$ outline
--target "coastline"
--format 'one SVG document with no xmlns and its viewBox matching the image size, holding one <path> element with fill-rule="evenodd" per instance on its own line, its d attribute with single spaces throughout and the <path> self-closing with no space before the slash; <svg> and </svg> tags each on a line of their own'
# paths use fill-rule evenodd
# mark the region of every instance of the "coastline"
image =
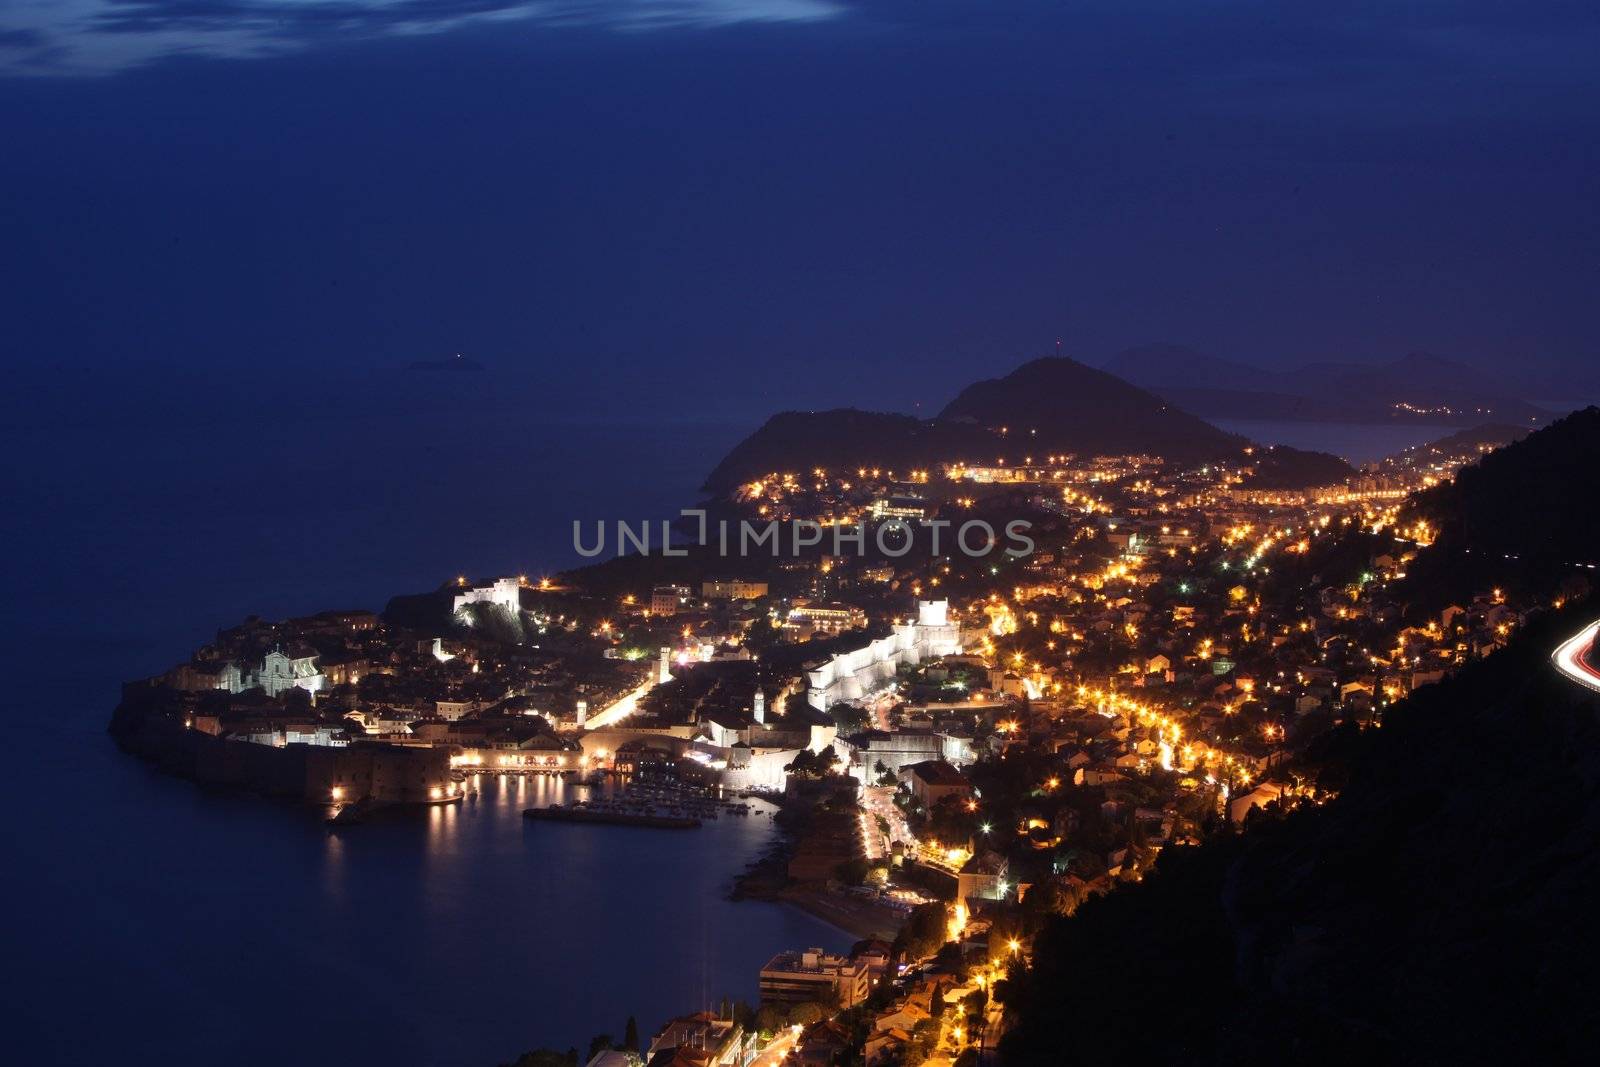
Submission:
<svg viewBox="0 0 1600 1067">
<path fill-rule="evenodd" d="M 844 895 L 821 887 L 797 886 L 785 890 L 768 899 L 794 907 L 859 940 L 875 938 L 893 942 L 905 919 L 889 909 L 863 901 L 853 901 Z"/>
</svg>

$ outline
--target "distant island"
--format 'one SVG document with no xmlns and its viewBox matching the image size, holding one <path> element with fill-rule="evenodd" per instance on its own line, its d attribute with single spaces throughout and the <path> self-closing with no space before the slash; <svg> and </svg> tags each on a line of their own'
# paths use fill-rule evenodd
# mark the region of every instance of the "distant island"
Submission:
<svg viewBox="0 0 1600 1067">
<path fill-rule="evenodd" d="M 1103 369 L 1206 418 L 1385 424 L 1429 424 L 1467 426 L 1491 421 L 1533 427 L 1547 420 L 1551 413 L 1519 397 L 1515 386 L 1455 359 L 1418 351 L 1385 363 L 1311 362 L 1289 370 L 1272 370 L 1174 344 L 1151 344 L 1125 349 L 1111 358 Z"/>
</svg>

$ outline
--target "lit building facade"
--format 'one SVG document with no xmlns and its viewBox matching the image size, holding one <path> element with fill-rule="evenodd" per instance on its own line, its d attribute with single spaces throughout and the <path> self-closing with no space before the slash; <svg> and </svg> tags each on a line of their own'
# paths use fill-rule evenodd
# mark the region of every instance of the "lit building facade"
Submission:
<svg viewBox="0 0 1600 1067">
<path fill-rule="evenodd" d="M 961 627 L 949 620 L 947 601 L 919 601 L 917 622 L 896 625 L 889 636 L 872 641 L 859 648 L 807 666 L 808 704 L 823 712 L 834 703 L 869 698 L 893 684 L 897 669 L 902 664 L 916 664 L 925 660 L 959 653 L 961 649 Z"/>
<path fill-rule="evenodd" d="M 489 586 L 476 587 L 468 589 L 456 595 L 453 600 L 453 613 L 460 614 L 469 604 L 490 603 L 515 615 L 520 611 L 521 605 L 520 596 L 521 582 L 518 578 L 506 577 L 497 579 Z"/>
<path fill-rule="evenodd" d="M 799 952 L 784 952 L 774 956 L 759 973 L 760 998 L 763 1003 L 779 1004 L 812 1001 L 837 1005 L 843 1009 L 851 1008 L 865 1000 L 871 988 L 867 962 L 829 954 L 818 947 Z"/>
</svg>

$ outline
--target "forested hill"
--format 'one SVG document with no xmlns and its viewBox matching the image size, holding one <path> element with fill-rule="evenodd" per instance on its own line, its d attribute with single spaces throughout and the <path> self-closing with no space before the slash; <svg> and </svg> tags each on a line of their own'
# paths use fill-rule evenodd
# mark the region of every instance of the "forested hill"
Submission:
<svg viewBox="0 0 1600 1067">
<path fill-rule="evenodd" d="M 1460 472 L 1455 479 L 1416 495 L 1407 514 L 1426 519 L 1437 529 L 1438 543 L 1561 559 L 1593 560 L 1600 557 L 1600 409 L 1592 406 L 1573 413 L 1544 428 L 1493 452 Z"/>
<path fill-rule="evenodd" d="M 1340 789 L 1334 800 L 1281 817 L 1253 818 L 1245 832 L 1190 849 L 1168 849 L 1145 882 L 1089 902 L 1037 939 L 1034 970 L 1013 997 L 1021 1019 L 1002 1044 L 1005 1065 L 1079 1063 L 1572 1062 L 1589 1059 L 1600 1024 L 1591 1002 L 1600 916 L 1592 901 L 1600 872 L 1600 701 L 1557 675 L 1547 661 L 1553 647 L 1600 612 L 1598 601 L 1532 620 L 1507 648 L 1391 708 L 1381 729 L 1335 731 L 1319 747 L 1320 782 Z"/>
<path fill-rule="evenodd" d="M 1314 486 L 1338 484 L 1355 474 L 1354 469 L 1341 457 L 1325 452 L 1301 450 L 1286 446 L 1271 446 L 1254 448 L 1250 461 L 1252 472 L 1243 483 L 1247 488 L 1262 489 L 1288 489 Z"/>
<path fill-rule="evenodd" d="M 1456 595 L 1485 584 L 1520 585 L 1535 593 L 1556 595 L 1578 578 L 1593 581 L 1597 572 L 1582 565 L 1600 562 L 1600 408 L 1589 406 L 1488 455 L 1458 473 L 1455 479 L 1415 495 L 1401 512 L 1402 529 L 1425 520 L 1433 546 L 1420 555 L 1407 582 L 1424 600 L 1430 591 Z"/>
<path fill-rule="evenodd" d="M 997 435 L 977 426 L 852 409 L 836 409 L 817 412 L 786 412 L 775 415 L 731 450 L 708 475 L 704 488 L 715 495 L 727 492 L 744 481 L 770 473 L 799 472 L 818 467 L 836 470 L 865 466 L 902 471 L 953 461 L 992 462 L 1005 442 Z"/>
<path fill-rule="evenodd" d="M 965 420 L 989 427 L 1003 426 L 1030 448 L 1086 454 L 1124 454 L 1144 452 L 1178 462 L 1200 461 L 1233 455 L 1248 443 L 1245 439 L 1225 432 L 1121 378 L 1062 356 L 1033 360 L 1001 378 L 978 382 L 967 387 L 940 413 L 943 420 Z"/>
<path fill-rule="evenodd" d="M 779 413 L 728 453 L 707 478 L 704 488 L 714 494 L 725 493 L 744 481 L 771 473 L 870 466 L 899 471 L 958 461 L 987 465 L 1003 458 L 1013 463 L 1054 453 L 1086 455 L 1147 453 L 1180 463 L 1239 457 L 1249 441 L 1225 432 L 1108 373 L 1063 357 L 1030 361 L 1008 375 L 967 386 L 934 420 L 851 409 Z"/>
</svg>

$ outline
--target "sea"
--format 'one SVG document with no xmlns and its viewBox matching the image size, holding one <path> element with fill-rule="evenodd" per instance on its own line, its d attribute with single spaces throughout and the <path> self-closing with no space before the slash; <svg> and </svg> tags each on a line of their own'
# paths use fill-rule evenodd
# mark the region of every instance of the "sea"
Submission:
<svg viewBox="0 0 1600 1067">
<path fill-rule="evenodd" d="M 521 808 L 563 799 L 561 783 L 490 780 L 463 806 L 331 833 L 313 810 L 173 779 L 118 751 L 104 732 L 122 681 L 161 672 L 247 614 L 276 618 L 334 608 L 381 608 L 391 594 L 429 590 L 457 575 L 545 574 L 574 564 L 572 520 L 665 519 L 695 500 L 702 477 L 755 423 L 565 408 L 484 374 L 400 370 L 364 376 L 210 375 L 152 367 L 89 373 L 58 368 L 14 377 L 0 404 L 9 439 L 0 473 L 6 598 L 4 714 L 8 915 L 0 935 L 11 983 L 2 998 L 12 1060 L 32 1064 L 134 1062 L 492 1067 L 536 1046 L 585 1048 L 595 1033 L 621 1034 L 631 1014 L 644 1034 L 671 1016 L 755 993 L 759 967 L 778 949 L 849 946 L 849 936 L 787 905 L 726 899 L 733 878 L 772 843 L 770 819 L 723 819 L 690 833 L 525 822 Z M 1369 459 L 1434 435 L 1361 427 L 1231 425 L 1252 436 Z"/>
<path fill-rule="evenodd" d="M 1244 436 L 1259 443 L 1332 453 L 1357 466 L 1376 461 L 1409 448 L 1448 436 L 1456 428 L 1447 426 L 1425 425 L 1356 424 L 1212 418 L 1207 420 L 1222 429 Z"/>
<path fill-rule="evenodd" d="M 537 1046 L 584 1049 L 597 1032 L 620 1037 L 631 1014 L 643 1035 L 673 1015 L 756 994 L 758 969 L 778 949 L 849 947 L 850 936 L 786 904 L 726 899 L 732 880 L 773 842 L 770 818 L 724 818 L 688 832 L 526 822 L 521 808 L 565 799 L 560 782 L 487 779 L 463 806 L 329 832 L 319 810 L 192 785 L 119 752 L 104 732 L 123 680 L 158 673 L 248 614 L 279 617 L 331 608 L 381 608 L 391 594 L 429 590 L 459 574 L 545 573 L 581 562 L 571 548 L 571 520 L 667 518 L 696 499 L 700 479 L 752 425 L 549 411 L 489 380 L 443 372 L 396 373 L 294 396 L 159 371 L 102 375 L 43 375 L 0 399 L 9 434 L 3 476 L 6 607 L 4 618 L 8 904 L 1 955 L 12 978 L 3 998 L 10 1061 L 29 1064 L 430 1065 L 493 1067 Z"/>
</svg>

